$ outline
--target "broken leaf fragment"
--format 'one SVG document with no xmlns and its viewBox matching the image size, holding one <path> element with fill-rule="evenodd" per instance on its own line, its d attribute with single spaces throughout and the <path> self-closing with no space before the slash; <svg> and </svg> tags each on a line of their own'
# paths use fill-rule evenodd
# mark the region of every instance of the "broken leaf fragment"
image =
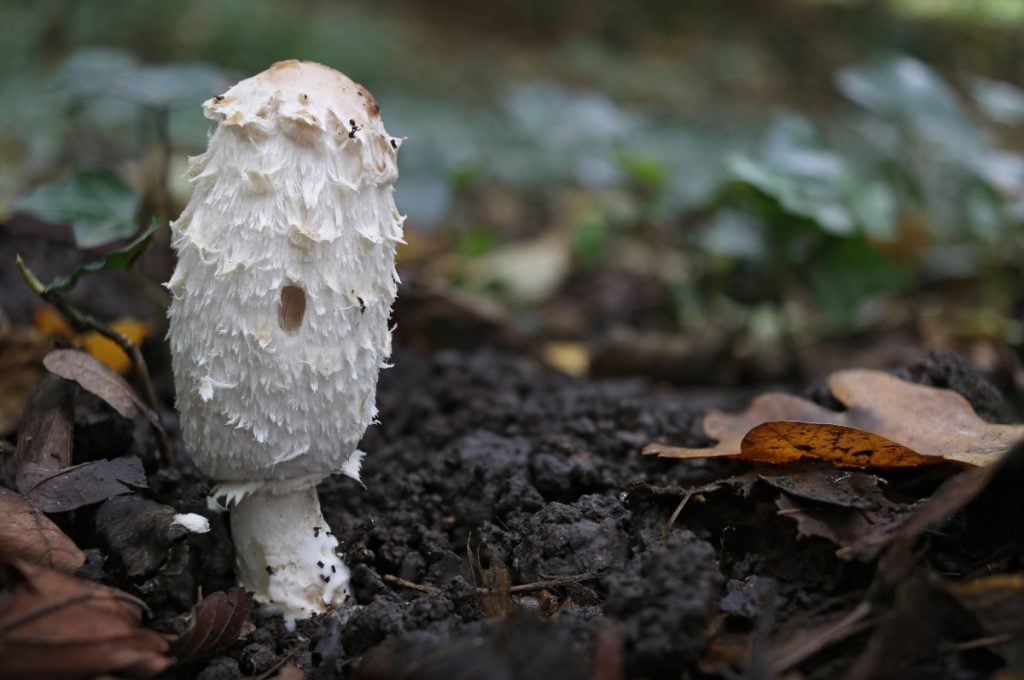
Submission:
<svg viewBox="0 0 1024 680">
<path fill-rule="evenodd" d="M 886 469 L 931 464 L 942 460 L 977 466 L 991 464 L 1024 437 L 1024 425 L 991 424 L 979 417 L 965 397 L 949 389 L 913 384 L 879 370 L 853 369 L 832 373 L 827 382 L 833 396 L 848 408 L 844 411 L 833 411 L 801 397 L 782 393 L 759 395 L 745 412 L 734 414 L 713 410 L 704 417 L 704 434 L 718 442 L 711 448 L 689 448 L 650 444 L 644 453 L 675 458 L 701 458 L 723 456 L 763 462 L 785 463 L 802 458 L 821 458 L 841 467 Z"/>
<path fill-rule="evenodd" d="M 0 525 L 0 555 L 7 559 L 16 558 L 68 573 L 73 573 L 85 563 L 85 555 L 63 531 L 40 511 L 35 508 L 19 493 L 0 487 L 0 515 L 5 519 Z"/>
<path fill-rule="evenodd" d="M 23 579 L 0 602 L 0 675 L 6 678 L 89 678 L 109 673 L 133 677 L 150 677 L 167 668 L 173 661 L 166 655 L 169 645 L 164 636 L 141 627 L 144 606 L 139 600 L 119 590 L 81 580 L 57 571 L 15 560 L 10 563 Z"/>
<path fill-rule="evenodd" d="M 225 591 L 219 591 L 211 594 L 198 602 L 188 614 L 185 620 L 186 629 L 172 644 L 172 652 L 182 662 L 217 652 L 230 646 L 239 636 L 251 609 L 252 597 L 243 588 L 235 587 Z"/>
</svg>

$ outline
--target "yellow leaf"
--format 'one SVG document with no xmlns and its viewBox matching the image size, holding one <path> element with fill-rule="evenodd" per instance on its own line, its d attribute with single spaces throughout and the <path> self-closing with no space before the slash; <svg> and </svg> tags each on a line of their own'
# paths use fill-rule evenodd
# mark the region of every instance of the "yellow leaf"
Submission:
<svg viewBox="0 0 1024 680">
<path fill-rule="evenodd" d="M 885 372 L 865 369 L 852 369 L 833 373 L 827 382 L 833 395 L 848 408 L 844 411 L 832 411 L 801 397 L 779 393 L 760 395 L 743 413 L 731 414 L 715 410 L 705 416 L 703 427 L 706 435 L 719 442 L 711 448 L 689 448 L 650 444 L 644 453 L 675 458 L 699 458 L 719 456 L 747 457 L 755 443 L 764 450 L 772 428 L 763 429 L 755 434 L 754 430 L 768 422 L 783 436 L 774 440 L 776 455 L 785 459 L 795 451 L 854 467 L 899 467 L 923 463 L 929 458 L 979 466 L 993 463 L 1024 436 L 1024 425 L 1005 425 L 988 423 L 979 417 L 963 396 L 951 390 L 910 383 Z M 848 444 L 854 450 L 875 452 L 864 457 L 868 465 L 854 465 L 849 458 L 836 453 Z M 828 437 L 835 437 L 839 445 L 830 445 Z M 798 444 L 810 449 L 793 448 Z"/>
<path fill-rule="evenodd" d="M 131 361 L 127 354 L 114 342 L 94 331 L 90 331 L 83 336 L 81 342 L 83 348 L 90 354 L 105 364 L 117 373 L 124 374 L 131 368 Z M 153 324 L 128 318 L 121 318 L 110 325 L 111 329 L 120 333 L 136 344 L 140 344 L 152 329 Z"/>
</svg>

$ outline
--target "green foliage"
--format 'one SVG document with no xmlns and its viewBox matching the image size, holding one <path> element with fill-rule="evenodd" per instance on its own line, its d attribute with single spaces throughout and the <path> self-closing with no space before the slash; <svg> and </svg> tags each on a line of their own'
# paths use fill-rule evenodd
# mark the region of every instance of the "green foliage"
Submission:
<svg viewBox="0 0 1024 680">
<path fill-rule="evenodd" d="M 142 65 L 132 56 L 124 51 L 106 48 L 80 50 L 68 60 L 52 82 L 52 87 L 75 100 L 100 98 L 126 101 L 136 105 L 153 109 L 171 109 L 192 108 L 227 88 L 229 81 L 221 70 L 205 64 Z"/>
<path fill-rule="evenodd" d="M 15 202 L 15 209 L 52 223 L 71 223 L 76 243 L 81 248 L 97 247 L 131 235 L 138 229 L 136 221 L 141 199 L 136 191 L 122 182 L 111 172 L 104 170 L 86 170 L 74 173 L 72 177 L 60 183 L 43 185 Z"/>
<path fill-rule="evenodd" d="M 47 293 L 53 291 L 67 291 L 72 289 L 84 275 L 105 271 L 116 271 L 128 269 L 142 253 L 149 249 L 159 225 L 154 223 L 130 243 L 109 253 L 100 260 L 77 266 L 70 275 L 56 278 L 44 287 L 42 291 L 36 292 Z"/>
<path fill-rule="evenodd" d="M 898 266 L 873 247 L 863 238 L 829 239 L 816 254 L 810 265 L 810 280 L 814 297 L 820 309 L 833 324 L 841 328 L 854 327 L 860 307 L 864 302 L 877 296 L 902 290 L 912 281 L 911 273 L 904 268 Z"/>
</svg>

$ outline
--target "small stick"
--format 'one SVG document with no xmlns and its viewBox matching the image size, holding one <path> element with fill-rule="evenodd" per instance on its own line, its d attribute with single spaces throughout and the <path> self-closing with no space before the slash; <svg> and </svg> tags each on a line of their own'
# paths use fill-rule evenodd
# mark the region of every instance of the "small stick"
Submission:
<svg viewBox="0 0 1024 680">
<path fill-rule="evenodd" d="M 58 291 L 50 289 L 41 282 L 18 255 L 16 262 L 23 279 L 30 288 L 45 301 L 56 307 L 63 315 L 80 328 L 87 328 L 114 342 L 130 357 L 135 376 L 143 388 L 145 400 L 156 415 L 156 421 L 153 425 L 157 432 L 158 443 L 165 466 L 174 467 L 174 460 L 163 423 L 159 407 L 146 363 L 137 344 L 92 316 L 82 311 L 66 300 Z"/>
<path fill-rule="evenodd" d="M 694 493 L 693 489 L 691 488 L 682 499 L 671 515 L 662 531 L 661 539 L 664 543 L 668 540 L 669 532 L 687 503 Z"/>
<path fill-rule="evenodd" d="M 598 574 L 582 574 L 533 582 L 525 584 L 516 585 L 509 587 L 509 593 L 524 593 L 548 588 L 564 586 L 598 578 Z M 394 575 L 386 574 L 381 577 L 386 582 L 407 589 L 425 593 L 435 593 L 440 592 L 440 588 L 431 585 L 412 582 Z M 490 593 L 491 589 L 475 586 L 474 591 L 478 593 Z"/>
</svg>

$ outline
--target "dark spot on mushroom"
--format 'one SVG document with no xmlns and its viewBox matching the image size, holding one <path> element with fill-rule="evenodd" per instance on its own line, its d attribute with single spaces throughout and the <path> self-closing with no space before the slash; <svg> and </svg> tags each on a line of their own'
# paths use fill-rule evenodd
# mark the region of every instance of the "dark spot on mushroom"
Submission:
<svg viewBox="0 0 1024 680">
<path fill-rule="evenodd" d="M 326 537 L 332 537 L 333 535 L 331 531 L 326 531 L 325 534 Z"/>
<path fill-rule="evenodd" d="M 356 298 L 358 302 L 360 309 L 360 313 L 365 313 L 366 309 L 365 301 L 361 297 L 357 296 Z"/>
<path fill-rule="evenodd" d="M 295 334 L 298 330 L 302 323 L 306 306 L 306 296 L 304 290 L 299 286 L 290 284 L 282 287 L 278 312 L 278 320 L 280 328 L 290 335 Z"/>
<path fill-rule="evenodd" d="M 391 140 L 390 138 L 390 144 L 392 148 L 397 150 L 398 147 L 397 144 L 396 140 L 392 138 Z"/>
<path fill-rule="evenodd" d="M 331 577 L 330 576 L 322 575 L 320 577 L 323 582 L 325 583 L 329 583 Z"/>
<path fill-rule="evenodd" d="M 223 102 L 226 96 L 222 95 L 218 95 L 214 97 L 214 101 L 218 103 Z"/>
<path fill-rule="evenodd" d="M 268 564 L 265 568 L 267 574 L 269 575 L 273 575 L 274 571 Z"/>
<path fill-rule="evenodd" d="M 356 133 L 361 129 L 356 123 L 354 119 L 349 120 L 350 129 L 348 134 L 349 138 L 354 138 Z"/>
<path fill-rule="evenodd" d="M 313 526 L 313 532 L 314 538 L 318 537 L 321 529 L 319 526 L 315 526 L 314 528 Z"/>
<path fill-rule="evenodd" d="M 332 574 L 335 573 L 336 573 L 336 568 L 334 564 L 333 566 L 332 564 L 331 569 Z"/>
<path fill-rule="evenodd" d="M 304 103 L 308 103 L 309 99 L 308 95 L 304 93 L 302 93 L 301 95 L 300 93 L 300 98 Z"/>
<path fill-rule="evenodd" d="M 320 568 L 324 568 L 325 565 L 323 561 L 318 560 L 317 563 L 318 567 Z"/>
</svg>

